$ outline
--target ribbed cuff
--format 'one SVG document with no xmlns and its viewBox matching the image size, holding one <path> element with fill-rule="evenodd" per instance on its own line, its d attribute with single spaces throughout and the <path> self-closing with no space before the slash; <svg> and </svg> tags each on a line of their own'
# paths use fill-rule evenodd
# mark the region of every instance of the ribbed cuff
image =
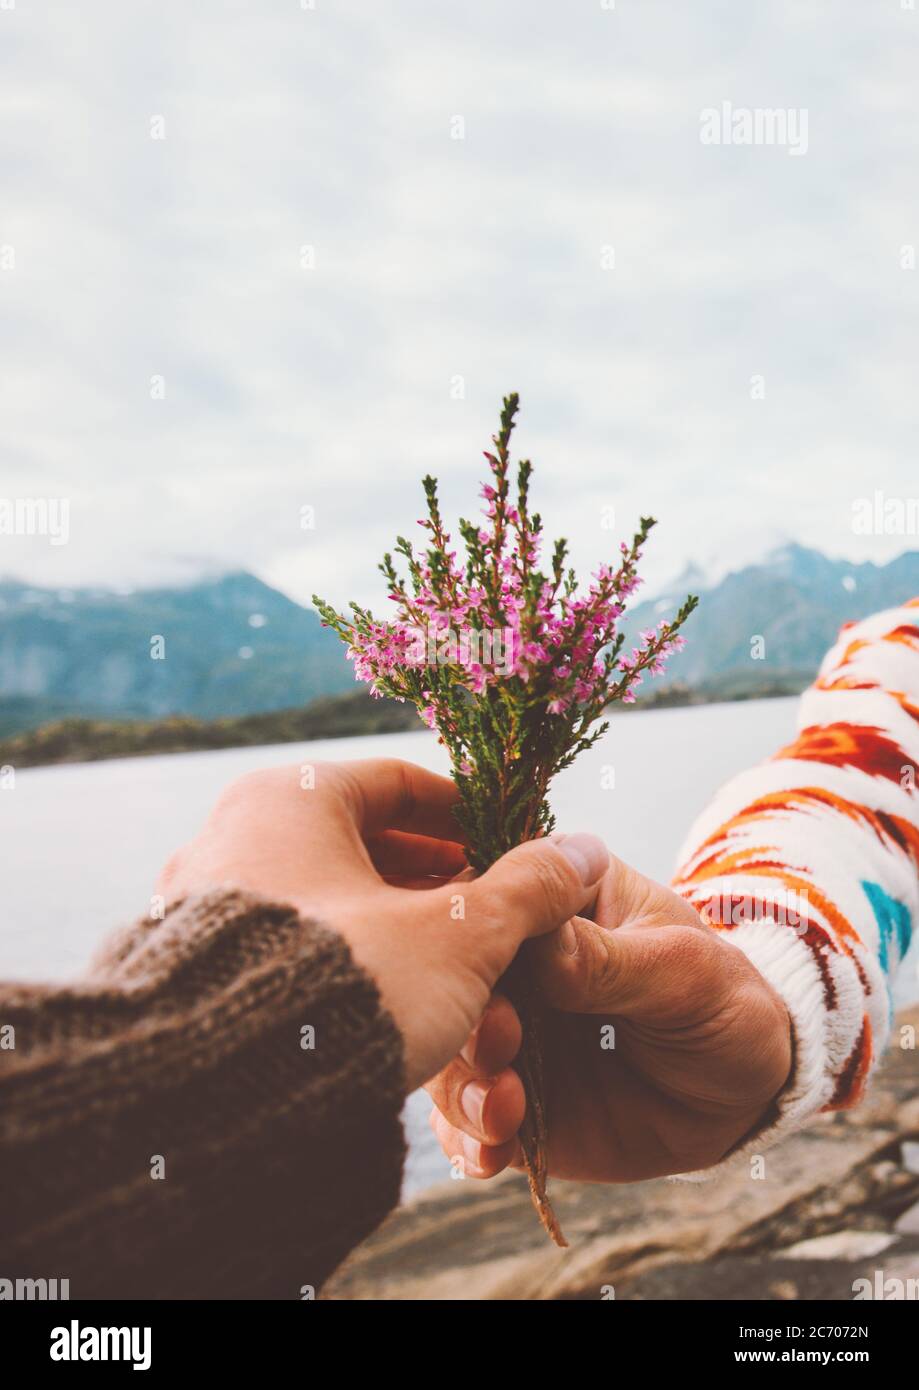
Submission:
<svg viewBox="0 0 919 1390">
<path fill-rule="evenodd" d="M 769 1121 L 742 1141 L 722 1162 L 698 1173 L 680 1174 L 680 1179 L 698 1181 L 715 1178 L 745 1155 L 762 1151 L 788 1133 L 800 1128 L 808 1118 L 828 1104 L 836 1088 L 835 1061 L 861 1022 L 862 996 L 853 966 L 835 953 L 825 963 L 837 1000 L 831 1019 L 826 1000 L 826 983 L 813 951 L 791 927 L 768 918 L 737 924 L 725 937 L 738 948 L 784 1001 L 791 1022 L 793 1058 L 790 1077 L 772 1105 Z"/>
<path fill-rule="evenodd" d="M 831 1073 L 827 1014 L 823 979 L 813 952 L 794 930 L 768 919 L 740 924 L 731 931 L 729 938 L 781 997 L 788 1011 L 792 1026 L 793 1059 L 791 1076 L 776 1100 L 777 1115 L 771 1124 L 759 1132 L 755 1142 L 771 1144 L 784 1133 L 800 1127 L 804 1120 L 828 1102 L 834 1090 L 834 1079 Z"/>
</svg>

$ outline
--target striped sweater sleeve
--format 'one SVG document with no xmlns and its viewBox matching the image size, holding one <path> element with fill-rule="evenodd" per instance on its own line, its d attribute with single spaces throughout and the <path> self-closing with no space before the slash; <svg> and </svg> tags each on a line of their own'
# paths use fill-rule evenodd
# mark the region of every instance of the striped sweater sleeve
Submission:
<svg viewBox="0 0 919 1390">
<path fill-rule="evenodd" d="M 769 1142 L 816 1111 L 846 1108 L 858 1103 L 870 1072 L 887 1044 L 892 1024 L 891 987 L 919 914 L 919 598 L 844 627 L 800 704 L 796 738 L 769 760 L 729 781 L 695 823 L 681 852 L 673 887 L 744 953 L 784 998 L 792 1022 L 795 1057 L 793 1074 L 779 1101 L 776 1121 L 756 1142 Z"/>
</svg>

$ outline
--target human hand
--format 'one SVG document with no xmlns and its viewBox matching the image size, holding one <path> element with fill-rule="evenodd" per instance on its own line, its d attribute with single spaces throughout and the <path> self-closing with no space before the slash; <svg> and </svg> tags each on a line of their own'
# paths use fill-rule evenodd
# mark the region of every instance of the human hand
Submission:
<svg viewBox="0 0 919 1390">
<path fill-rule="evenodd" d="M 579 917 L 528 948 L 547 1005 L 542 1047 L 550 1174 L 564 1178 L 613 1182 L 631 1181 L 710 1167 L 764 1123 L 791 1070 L 791 1026 L 784 1002 L 739 949 L 713 930 L 676 894 L 613 858 L 588 921 Z M 496 997 L 460 1053 L 427 1087 L 435 1105 L 431 1124 L 447 1156 L 463 1155 L 468 1176 L 490 1177 L 509 1165 L 522 1166 L 516 1137 L 525 1109 L 522 1083 L 511 1065 L 521 1041 L 520 1022 L 507 998 Z"/>
<path fill-rule="evenodd" d="M 167 901 L 228 886 L 246 889 L 275 902 L 285 902 L 343 935 L 356 961 L 372 976 L 404 1040 L 406 1080 L 410 1089 L 430 1077 L 454 1055 L 479 1020 L 495 984 L 526 938 L 553 930 L 594 899 L 609 853 L 594 835 L 555 836 L 518 847 L 478 878 L 456 882 L 467 863 L 453 809 L 458 796 L 452 781 L 395 759 L 315 764 L 305 777 L 297 766 L 250 773 L 230 785 L 220 798 L 199 835 L 174 855 L 161 873 L 158 888 Z"/>
</svg>

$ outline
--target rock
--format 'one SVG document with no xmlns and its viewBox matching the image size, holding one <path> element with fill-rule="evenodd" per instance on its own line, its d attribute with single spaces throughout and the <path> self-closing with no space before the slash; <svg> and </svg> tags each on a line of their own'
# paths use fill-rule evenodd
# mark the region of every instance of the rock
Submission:
<svg viewBox="0 0 919 1390">
<path fill-rule="evenodd" d="M 881 1253 L 897 1242 L 898 1236 L 882 1231 L 870 1231 L 850 1230 L 834 1232 L 801 1241 L 776 1253 L 776 1258 L 793 1259 L 857 1260 Z"/>
<path fill-rule="evenodd" d="M 919 1237 L 919 1202 L 916 1202 L 901 1215 L 894 1224 L 894 1230 L 901 1235 L 913 1235 Z"/>
<path fill-rule="evenodd" d="M 901 1163 L 910 1173 L 919 1175 L 919 1142 L 914 1142 L 906 1141 L 901 1146 Z"/>
<path fill-rule="evenodd" d="M 919 1073 L 913 1052 L 892 1047 L 864 1105 L 853 1111 L 822 1116 L 766 1153 L 765 1176 L 757 1179 L 743 1157 L 707 1182 L 656 1181 L 616 1186 L 552 1182 L 552 1200 L 572 1248 L 563 1251 L 549 1245 L 531 1209 L 524 1179 L 508 1173 L 488 1184 L 445 1183 L 393 1213 L 373 1236 L 353 1253 L 325 1289 L 325 1297 L 340 1299 L 434 1300 L 601 1299 L 613 1287 L 616 1298 L 749 1298 L 852 1299 L 856 1278 L 872 1278 L 883 1251 L 903 1241 L 903 1260 L 919 1263 L 911 1249 L 916 1233 L 892 1225 L 898 1214 L 919 1201 L 919 1176 L 898 1161 L 905 1145 L 919 1146 Z M 900 1017 L 919 1027 L 919 1008 Z"/>
</svg>

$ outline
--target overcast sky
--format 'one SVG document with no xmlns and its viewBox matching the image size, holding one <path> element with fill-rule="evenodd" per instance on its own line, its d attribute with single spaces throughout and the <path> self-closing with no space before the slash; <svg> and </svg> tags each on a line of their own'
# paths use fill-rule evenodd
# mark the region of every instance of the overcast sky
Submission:
<svg viewBox="0 0 919 1390">
<path fill-rule="evenodd" d="M 613 506 L 625 532 L 643 510 L 661 519 L 646 573 L 659 583 L 692 558 L 724 569 L 788 536 L 842 557 L 885 559 L 919 543 L 914 535 L 856 535 L 851 524 L 855 499 L 917 495 L 917 270 L 903 269 L 903 247 L 919 246 L 919 13 L 894 0 L 605 0 L 263 0 L 83 0 L 0 0 L 0 496 L 70 498 L 70 539 L 60 546 L 41 536 L 0 537 L 0 570 L 46 584 L 135 584 L 187 576 L 204 567 L 248 567 L 294 596 L 373 597 L 378 555 L 419 516 L 420 474 L 439 473 L 448 511 L 471 511 L 502 393 L 521 391 L 520 448 L 534 458 L 536 504 L 588 570 L 612 548 L 602 509 Z M 731 108 L 785 110 L 807 121 L 807 146 L 703 144 L 701 112 Z"/>
</svg>

